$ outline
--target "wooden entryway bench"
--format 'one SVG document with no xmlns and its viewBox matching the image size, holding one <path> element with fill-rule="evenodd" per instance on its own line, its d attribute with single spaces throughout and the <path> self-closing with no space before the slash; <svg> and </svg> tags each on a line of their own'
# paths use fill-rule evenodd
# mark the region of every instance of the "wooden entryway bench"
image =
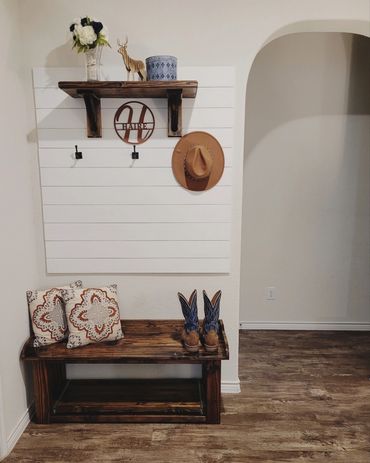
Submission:
<svg viewBox="0 0 370 463">
<path fill-rule="evenodd" d="M 121 322 L 125 338 L 111 343 L 93 344 L 68 350 L 65 342 L 38 348 L 33 348 L 33 337 L 29 338 L 23 347 L 21 358 L 32 365 L 35 400 L 35 422 L 40 423 L 65 422 L 150 422 L 219 423 L 221 408 L 221 360 L 229 358 L 228 344 L 222 321 L 220 321 L 220 344 L 217 352 L 208 354 L 202 346 L 198 353 L 189 353 L 182 346 L 180 337 L 184 322 L 180 320 L 127 320 Z M 202 378 L 178 379 L 142 379 L 138 380 L 120 379 L 66 379 L 66 364 L 112 364 L 202 364 Z"/>
</svg>

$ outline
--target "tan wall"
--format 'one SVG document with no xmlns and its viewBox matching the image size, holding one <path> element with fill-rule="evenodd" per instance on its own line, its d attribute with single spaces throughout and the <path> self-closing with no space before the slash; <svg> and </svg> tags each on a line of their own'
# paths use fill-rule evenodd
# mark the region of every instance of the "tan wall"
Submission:
<svg viewBox="0 0 370 463">
<path fill-rule="evenodd" d="M 240 319 L 249 325 L 258 323 L 370 323 L 369 295 L 370 291 L 370 202 L 370 147 L 369 130 L 370 98 L 368 88 L 370 77 L 368 63 L 370 44 L 369 38 L 348 34 L 318 33 L 289 35 L 271 42 L 257 56 L 249 76 L 246 100 L 246 118 L 243 211 L 243 245 L 241 279 L 241 306 Z M 266 287 L 276 287 L 276 300 L 266 300 Z"/>
</svg>

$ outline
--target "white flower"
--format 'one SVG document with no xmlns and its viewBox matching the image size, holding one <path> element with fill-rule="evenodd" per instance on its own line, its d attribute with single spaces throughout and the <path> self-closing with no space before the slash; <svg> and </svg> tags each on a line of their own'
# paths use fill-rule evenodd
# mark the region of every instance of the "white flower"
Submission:
<svg viewBox="0 0 370 463">
<path fill-rule="evenodd" d="M 97 39 L 97 36 L 94 31 L 93 27 L 88 25 L 86 26 L 77 25 L 75 29 L 75 33 L 81 45 L 90 45 L 94 43 Z"/>
<path fill-rule="evenodd" d="M 109 41 L 108 36 L 108 28 L 103 25 L 103 27 L 99 34 L 99 35 L 103 35 L 104 38 L 108 41 Z"/>
</svg>

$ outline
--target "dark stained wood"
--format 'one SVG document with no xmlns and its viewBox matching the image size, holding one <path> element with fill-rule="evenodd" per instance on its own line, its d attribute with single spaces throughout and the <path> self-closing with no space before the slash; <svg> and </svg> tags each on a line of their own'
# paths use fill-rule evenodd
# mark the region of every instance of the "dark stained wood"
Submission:
<svg viewBox="0 0 370 463">
<path fill-rule="evenodd" d="M 101 100 L 94 93 L 89 91 L 82 92 L 82 95 L 85 103 L 87 119 L 87 134 L 89 138 L 101 138 L 102 136 L 101 106 Z"/>
<path fill-rule="evenodd" d="M 97 82 L 79 81 L 62 81 L 58 83 L 60 89 L 64 90 L 67 94 L 74 98 L 84 98 L 86 108 L 87 122 L 87 136 L 93 138 L 100 138 L 102 134 L 101 111 L 100 98 L 168 98 L 168 137 L 181 137 L 182 133 L 182 98 L 195 98 L 197 93 L 198 81 L 101 81 Z"/>
<path fill-rule="evenodd" d="M 181 137 L 182 131 L 182 90 L 175 90 L 171 89 L 167 91 L 168 99 L 168 137 Z"/>
<path fill-rule="evenodd" d="M 57 400 L 64 390 L 66 383 L 66 371 L 65 364 L 61 362 L 53 363 L 41 360 L 33 363 L 33 374 L 35 403 L 35 421 L 38 423 L 49 423 L 50 419 L 52 404 Z"/>
<path fill-rule="evenodd" d="M 98 98 L 167 98 L 167 94 L 168 90 L 180 90 L 183 98 L 195 98 L 199 82 L 191 80 L 184 81 L 101 81 L 97 82 L 77 81 L 60 81 L 58 84 L 59 88 L 63 90 L 69 95 L 74 98 L 81 97 L 87 91 L 93 92 Z"/>
<path fill-rule="evenodd" d="M 160 463 L 167 462 L 186 463 L 292 463 L 370 463 L 370 332 L 344 332 L 242 331 L 240 335 L 240 364 L 241 394 L 224 394 L 221 424 L 217 426 L 202 426 L 190 424 L 133 424 L 135 415 L 129 424 L 84 424 L 78 423 L 42 425 L 30 424 L 4 463 L 82 463 L 101 462 Z"/>
<path fill-rule="evenodd" d="M 104 415 L 109 414 L 118 415 L 130 414 L 153 415 L 203 415 L 201 395 L 200 380 L 195 379 L 161 380 L 71 380 L 55 405 L 53 411 L 55 415 L 75 414 Z"/>
<path fill-rule="evenodd" d="M 102 361 L 112 363 L 172 363 L 199 364 L 206 360 L 224 360 L 230 358 L 222 320 L 220 323 L 220 341 L 218 351 L 209 354 L 202 346 L 198 353 L 190 353 L 185 350 L 181 342 L 181 334 L 183 327 L 183 320 L 125 320 L 121 321 L 124 338 L 116 342 L 92 344 L 74 349 L 66 349 L 66 341 L 39 348 L 33 348 L 33 337 L 26 342 L 21 355 L 22 359 L 26 361 L 34 361 L 39 359 L 50 360 L 62 360 L 71 363 L 98 363 Z"/>
<path fill-rule="evenodd" d="M 121 322 L 125 338 L 116 342 L 93 344 L 73 349 L 66 349 L 66 342 L 37 348 L 33 348 L 33 338 L 28 339 L 23 348 L 21 358 L 33 366 L 34 375 L 36 422 L 42 423 L 70 421 L 77 422 L 118 421 L 129 421 L 129 415 L 136 416 L 134 421 L 153 422 L 156 415 L 158 422 L 205 422 L 215 424 L 220 423 L 220 382 L 221 360 L 229 357 L 226 337 L 222 320 L 220 323 L 220 343 L 217 352 L 209 353 L 202 347 L 198 353 L 188 353 L 181 344 L 182 320 L 130 320 Z M 141 363 L 202 364 L 203 380 L 180 380 L 176 379 L 135 381 L 129 380 L 67 380 L 65 370 L 66 363 Z"/>
<path fill-rule="evenodd" d="M 70 380 L 68 387 L 64 392 L 59 401 L 66 403 L 72 403 L 91 402 L 98 398 L 102 402 L 107 403 L 109 408 L 111 403 L 118 402 L 125 400 L 131 402 L 140 402 L 148 404 L 155 402 L 162 402 L 168 404 L 172 411 L 174 407 L 181 407 L 188 403 L 198 403 L 197 409 L 199 408 L 200 396 L 199 384 L 200 380 L 196 379 L 183 379 L 171 380 L 165 379 L 139 380 L 135 379 L 129 380 L 115 379 L 103 380 L 99 379 L 93 380 L 82 379 L 78 380 Z"/>
<path fill-rule="evenodd" d="M 221 404 L 221 361 L 217 361 L 207 362 L 202 365 L 203 373 L 202 375 L 203 379 L 203 389 L 205 397 L 206 411 L 206 422 L 209 424 L 220 424 Z"/>
<path fill-rule="evenodd" d="M 50 423 L 50 410 L 52 402 L 50 380 L 50 372 L 45 361 L 38 361 L 33 364 L 33 376 L 34 388 L 35 410 L 35 421 L 38 423 Z"/>
</svg>

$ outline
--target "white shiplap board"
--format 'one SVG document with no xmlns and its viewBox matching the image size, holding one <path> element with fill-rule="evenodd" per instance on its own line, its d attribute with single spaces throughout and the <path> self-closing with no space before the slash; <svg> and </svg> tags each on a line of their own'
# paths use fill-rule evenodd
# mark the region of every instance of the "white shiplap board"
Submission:
<svg viewBox="0 0 370 463">
<path fill-rule="evenodd" d="M 211 227 L 214 222 L 230 221 L 230 206 L 208 205 L 148 205 L 44 205 L 44 219 L 46 223 L 141 223 L 160 222 L 164 224 L 176 222 L 177 223 L 200 222 L 209 223 Z"/>
<path fill-rule="evenodd" d="M 131 160 L 131 147 L 125 144 L 116 136 L 112 122 L 115 111 L 126 99 L 102 99 L 103 138 L 90 140 L 86 136 L 86 116 L 83 100 L 71 98 L 58 88 L 58 80 L 84 80 L 84 70 L 80 68 L 34 68 L 34 92 L 38 135 L 47 269 L 49 273 L 228 273 L 230 261 L 230 234 L 232 187 L 232 158 L 234 139 L 234 69 L 229 67 L 189 67 L 179 69 L 179 79 L 199 80 L 197 99 L 183 99 L 183 133 L 199 130 L 207 131 L 216 137 L 222 145 L 225 156 L 225 172 L 217 186 L 206 192 L 190 192 L 179 186 L 173 176 L 171 166 L 172 151 L 179 138 L 167 138 L 167 101 L 163 99 L 141 99 L 153 110 L 156 120 L 156 129 L 151 139 L 139 148 L 140 160 Z M 103 75 L 106 80 L 124 80 L 123 67 L 103 68 Z M 76 161 L 73 156 L 76 143 L 83 152 L 83 159 Z"/>
<path fill-rule="evenodd" d="M 125 241 L 169 241 L 174 242 L 179 241 L 197 241 L 201 239 L 204 241 L 229 241 L 230 229 L 230 224 L 226 222 L 214 222 L 212 227 L 207 223 L 198 223 L 194 222 L 184 223 L 167 223 L 165 225 L 158 223 L 45 223 L 45 237 L 47 242 L 52 241 L 122 241 L 123 236 Z"/>
<path fill-rule="evenodd" d="M 231 203 L 231 187 L 217 187 L 205 192 L 196 192 L 190 194 L 184 189 L 161 186 L 155 188 L 146 186 L 103 186 L 99 188 L 95 186 L 88 186 L 84 187 L 44 186 L 42 190 L 44 201 L 44 205 L 90 205 L 94 204 L 99 205 L 121 205 L 125 204 L 130 205 L 189 205 L 193 204 L 198 205 L 227 205 Z"/>
<path fill-rule="evenodd" d="M 63 186 L 67 187 L 86 186 L 140 186 L 150 186 L 154 187 L 161 186 L 171 186 L 176 187 L 177 183 L 172 171 L 171 167 L 153 168 L 82 168 L 77 169 L 71 168 L 42 168 L 41 173 L 41 186 Z M 221 186 L 231 186 L 231 167 L 224 168 L 224 173 L 218 184 Z"/>
<path fill-rule="evenodd" d="M 232 127 L 233 108 L 203 108 L 184 108 L 182 112 L 183 114 L 183 125 L 187 127 L 192 127 L 193 130 L 211 129 L 218 128 L 227 128 Z M 37 124 L 40 129 L 50 129 L 62 127 L 65 128 L 85 128 L 86 124 L 86 111 L 79 108 L 71 109 L 58 108 L 57 112 L 53 109 L 49 108 L 47 109 L 37 109 Z M 166 109 L 162 107 L 160 108 L 152 105 L 151 107 L 155 120 L 156 129 L 163 129 L 167 130 L 167 122 L 168 118 Z M 111 129 L 116 109 L 102 109 L 102 129 Z"/>
<path fill-rule="evenodd" d="M 102 148 L 84 148 L 84 154 L 83 159 L 76 161 L 74 155 L 75 150 L 74 147 L 54 149 L 56 148 L 40 148 L 39 155 L 40 167 L 45 168 L 64 167 L 77 169 L 86 167 L 91 168 L 105 168 L 112 167 L 116 168 L 123 167 L 135 167 L 135 169 L 156 167 L 159 168 L 170 168 L 173 148 L 148 148 L 145 143 L 140 148 L 140 160 L 133 161 L 127 154 L 127 148 L 122 144 L 116 148 L 112 147 L 108 149 Z M 231 167 L 232 163 L 232 148 L 224 147 L 225 167 Z"/>
</svg>

